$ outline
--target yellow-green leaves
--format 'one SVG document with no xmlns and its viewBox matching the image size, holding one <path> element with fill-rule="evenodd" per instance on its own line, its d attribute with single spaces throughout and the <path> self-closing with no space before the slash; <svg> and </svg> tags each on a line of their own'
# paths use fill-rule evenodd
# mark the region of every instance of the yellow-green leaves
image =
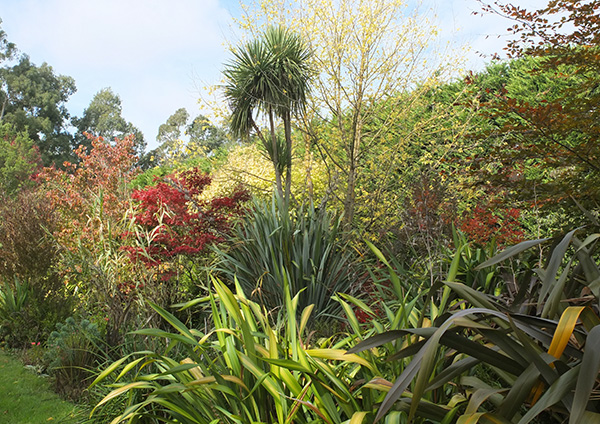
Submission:
<svg viewBox="0 0 600 424">
<path fill-rule="evenodd" d="M 172 420 L 180 422 L 210 422 L 215 419 L 227 422 L 255 422 L 308 423 L 316 421 L 339 424 L 345 420 L 363 423 L 372 412 L 371 402 L 363 409 L 360 399 L 354 397 L 353 393 L 360 385 L 354 383 L 362 375 L 371 380 L 376 372 L 376 366 L 359 354 L 349 354 L 341 347 L 351 339 L 337 343 L 341 346 L 312 348 L 304 344 L 307 339 L 306 324 L 311 318 L 312 306 L 306 307 L 297 319 L 298 296 L 286 295 L 284 308 L 290 312 L 282 311 L 282 326 L 275 327 L 263 308 L 246 298 L 238 283 L 235 293 L 218 279 L 213 279 L 213 293 L 204 301 L 209 303 L 212 311 L 212 330 L 205 334 L 188 328 L 170 312 L 155 305 L 151 306 L 176 330 L 172 332 L 154 329 L 140 330 L 136 333 L 149 337 L 169 340 L 170 348 L 166 353 L 138 352 L 118 360 L 101 373 L 94 384 L 127 380 L 117 384 L 96 408 L 118 399 L 127 406 L 115 422 L 152 415 L 154 407 L 160 407 Z M 182 360 L 175 360 L 169 352 L 184 352 L 187 356 Z M 142 401 L 134 392 L 144 393 Z"/>
</svg>

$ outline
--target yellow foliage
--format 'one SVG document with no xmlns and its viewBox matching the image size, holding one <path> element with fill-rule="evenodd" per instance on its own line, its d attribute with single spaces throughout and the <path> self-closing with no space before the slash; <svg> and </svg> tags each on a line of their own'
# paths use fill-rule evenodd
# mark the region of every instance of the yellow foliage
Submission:
<svg viewBox="0 0 600 424">
<path fill-rule="evenodd" d="M 365 222 L 355 222 L 356 208 L 364 208 L 371 224 L 374 220 L 386 221 L 391 212 L 402 206 L 394 203 L 402 201 L 404 194 L 388 190 L 399 190 L 390 174 L 390 170 L 402 169 L 407 158 L 402 152 L 424 126 L 407 130 L 399 125 L 410 115 L 412 104 L 431 88 L 445 81 L 459 66 L 458 61 L 437 39 L 438 31 L 431 19 L 411 3 L 404 0 L 256 0 L 243 5 L 244 13 L 238 22 L 241 28 L 254 36 L 270 25 L 283 25 L 299 33 L 313 50 L 313 66 L 317 71 L 305 120 L 301 125 L 320 150 L 330 172 L 330 186 L 343 206 L 347 224 L 372 225 Z"/>
<path fill-rule="evenodd" d="M 273 165 L 271 161 L 267 159 L 256 143 L 238 145 L 229 151 L 226 162 L 212 173 L 213 183 L 201 194 L 205 199 L 229 194 L 238 186 L 243 186 L 251 192 L 253 196 L 269 198 L 274 189 L 275 179 Z M 311 155 L 306 155 L 294 154 L 292 164 L 292 196 L 297 201 L 310 200 L 309 185 L 309 176 L 312 183 L 312 188 L 314 195 L 314 199 L 320 199 L 323 195 L 327 186 L 327 175 L 323 164 L 314 160 Z"/>
<path fill-rule="evenodd" d="M 306 112 L 297 123 L 315 154 L 309 165 L 298 158 L 294 161 L 293 191 L 296 196 L 308 189 L 298 174 L 310 169 L 314 185 L 314 198 L 318 204 L 323 196 L 328 197 L 328 206 L 343 210 L 347 229 L 358 230 L 362 237 L 375 240 L 386 233 L 414 227 L 416 219 L 410 216 L 416 205 L 419 190 L 432 193 L 431 181 L 437 183 L 436 200 L 438 205 L 455 204 L 478 194 L 466 184 L 465 176 L 458 172 L 460 181 L 446 181 L 452 157 L 470 155 L 474 146 L 465 143 L 464 135 L 472 120 L 454 109 L 452 99 L 440 107 L 430 104 L 436 90 L 460 72 L 463 58 L 451 43 L 440 40 L 434 17 L 414 2 L 405 0 L 248 0 L 242 4 L 243 12 L 238 24 L 248 38 L 256 37 L 269 26 L 282 25 L 300 34 L 313 52 L 312 65 L 316 72 Z M 262 193 L 271 191 L 273 172 L 266 159 L 263 167 L 269 171 L 268 183 L 254 181 Z M 322 181 L 322 186 L 317 189 L 317 181 Z M 415 110 L 427 112 L 418 115 Z"/>
<path fill-rule="evenodd" d="M 227 161 L 219 168 L 211 174 L 213 180 L 211 184 L 203 193 L 203 197 L 210 198 L 225 195 L 241 185 L 251 191 L 253 195 L 261 196 L 270 192 L 274 183 L 274 172 L 272 163 L 262 155 L 255 144 L 244 144 L 233 148 L 228 154 Z"/>
</svg>

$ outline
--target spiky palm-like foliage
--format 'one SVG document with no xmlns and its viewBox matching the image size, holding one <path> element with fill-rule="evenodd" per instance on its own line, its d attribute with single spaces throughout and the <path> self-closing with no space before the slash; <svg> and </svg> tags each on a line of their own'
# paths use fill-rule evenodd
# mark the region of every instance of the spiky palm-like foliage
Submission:
<svg viewBox="0 0 600 424">
<path fill-rule="evenodd" d="M 565 235 L 553 248 L 546 264 L 534 269 L 534 273 L 526 273 L 513 283 L 519 288 L 517 296 L 491 296 L 456 280 L 459 259 L 454 261 L 442 289 L 450 303 L 448 309 L 437 303 L 435 308 L 442 313 L 427 326 L 397 329 L 378 334 L 361 342 L 348 352 L 360 353 L 391 342 L 405 343 L 390 359 L 402 361 L 404 369 L 390 388 L 380 407 L 375 423 L 393 409 L 406 411 L 410 422 L 424 417 L 417 410 L 417 402 L 429 397 L 457 418 L 456 424 L 476 423 L 565 423 L 574 424 L 600 422 L 600 408 L 597 395 L 600 364 L 600 320 L 597 307 L 600 294 L 600 268 L 597 261 L 598 233 L 580 240 L 573 230 Z M 477 266 L 474 270 L 490 268 L 546 241 L 542 239 L 523 242 L 507 249 Z M 438 400 L 444 396 L 453 400 L 444 405 Z M 440 284 L 430 290 L 439 292 Z"/>
<path fill-rule="evenodd" d="M 340 219 L 323 210 L 316 210 L 312 205 L 306 208 L 300 208 L 292 215 L 285 203 L 279 196 L 275 196 L 270 204 L 256 203 L 244 223 L 236 228 L 231 241 L 232 248 L 226 251 L 218 251 L 221 258 L 220 269 L 232 281 L 237 280 L 249 298 L 257 300 L 270 311 L 279 311 L 284 303 L 285 287 L 289 289 L 292 297 L 299 293 L 299 310 L 314 304 L 315 318 L 341 315 L 341 305 L 331 298 L 339 293 L 353 294 L 360 286 L 361 280 L 352 274 L 352 262 L 345 245 L 339 241 Z"/>
<path fill-rule="evenodd" d="M 274 166 L 278 193 L 283 197 L 282 173 L 279 163 L 283 159 L 286 164 L 285 197 L 289 201 L 291 186 L 291 115 L 302 111 L 305 107 L 312 72 L 309 63 L 310 51 L 298 35 L 282 27 L 269 27 L 259 39 L 253 40 L 233 50 L 233 60 L 227 64 L 224 72 L 225 80 L 224 93 L 231 109 L 230 127 L 233 133 L 240 137 L 248 137 L 253 130 L 267 149 Z M 283 123 L 286 147 L 285 152 L 286 157 L 282 158 L 278 151 L 276 128 L 276 118 L 280 118 Z M 265 113 L 269 122 L 269 138 L 264 136 L 255 121 L 256 113 Z"/>
</svg>

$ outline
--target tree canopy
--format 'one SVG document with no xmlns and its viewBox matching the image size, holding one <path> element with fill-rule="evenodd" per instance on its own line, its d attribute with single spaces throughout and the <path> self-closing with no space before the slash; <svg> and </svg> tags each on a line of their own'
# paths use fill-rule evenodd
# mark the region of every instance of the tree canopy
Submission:
<svg viewBox="0 0 600 424">
<path fill-rule="evenodd" d="M 430 54 L 434 51 L 436 30 L 431 22 L 408 9 L 404 1 L 380 1 L 348 0 L 337 2 L 326 0 L 291 2 L 268 0 L 248 1 L 244 8 L 245 13 L 240 22 L 242 28 L 254 34 L 261 26 L 281 23 L 298 32 L 313 52 L 310 61 L 315 73 L 312 90 L 304 120 L 300 126 L 328 167 L 331 185 L 328 192 L 335 202 L 343 205 L 345 222 L 348 227 L 352 226 L 361 190 L 360 186 L 363 180 L 385 180 L 387 171 L 394 166 L 377 166 L 378 176 L 366 172 L 368 156 L 381 145 L 380 141 L 394 138 L 395 123 L 402 121 L 410 110 L 411 102 L 406 93 L 413 93 L 416 99 L 424 90 L 414 90 L 416 86 L 426 87 L 430 84 L 436 84 L 446 76 L 446 70 L 452 68 L 453 60 Z M 388 108 L 377 108 L 380 103 L 388 104 Z M 366 130 L 372 123 L 374 130 Z M 396 139 L 398 146 L 404 141 Z M 437 66 L 443 59 L 443 66 Z"/>
<path fill-rule="evenodd" d="M 160 125 L 156 139 L 160 144 L 153 154 L 157 163 L 168 159 L 175 156 L 183 143 L 185 144 L 188 150 L 193 151 L 202 150 L 205 154 L 209 154 L 225 144 L 228 140 L 228 134 L 224 129 L 212 123 L 208 118 L 201 114 L 192 119 L 188 111 L 184 108 L 179 108 L 169 117 L 165 123 Z"/>
<path fill-rule="evenodd" d="M 0 127 L 0 194 L 7 194 L 11 195 L 25 187 L 32 186 L 34 173 L 41 167 L 41 160 L 38 149 L 34 145 L 33 141 L 29 138 L 27 134 L 22 132 L 17 132 L 8 124 L 2 124 Z"/>
<path fill-rule="evenodd" d="M 6 65 L 0 69 L 0 122 L 11 124 L 17 131 L 26 132 L 39 148 L 45 165 L 56 164 L 60 166 L 64 161 L 72 159 L 72 137 L 69 132 L 70 116 L 65 104 L 76 89 L 73 78 L 61 75 L 56 75 L 52 67 L 44 62 L 40 67 L 33 64 L 28 56 L 22 54 L 15 65 Z"/>
<path fill-rule="evenodd" d="M 531 11 L 508 4 L 488 5 L 485 10 L 503 15 L 513 20 L 515 24 L 510 28 L 516 37 L 506 45 L 509 56 L 521 59 L 502 66 L 508 79 L 500 80 L 501 85 L 486 88 L 481 103 L 481 110 L 495 123 L 494 136 L 502 140 L 497 156 L 505 165 L 506 175 L 520 170 L 522 178 L 506 178 L 519 184 L 521 192 L 531 200 L 535 194 L 540 201 L 575 208 L 573 200 L 590 208 L 597 208 L 600 200 L 600 145 L 597 140 L 600 129 L 600 112 L 597 106 L 600 101 L 600 0 L 575 2 L 566 0 L 553 0 L 545 7 Z M 534 163 L 541 171 L 527 174 L 522 169 Z"/>
<path fill-rule="evenodd" d="M 73 118 L 73 123 L 77 130 L 76 138 L 78 146 L 79 144 L 89 145 L 88 139 L 83 133 L 87 133 L 95 137 L 102 137 L 107 141 L 113 141 L 117 138 L 123 138 L 130 135 L 134 135 L 135 150 L 136 154 L 140 155 L 144 152 L 146 145 L 142 132 L 130 122 L 126 121 L 122 114 L 122 106 L 120 96 L 112 91 L 110 88 L 104 88 L 97 93 L 83 113 L 82 118 Z"/>
<path fill-rule="evenodd" d="M 231 109 L 230 126 L 235 136 L 247 137 L 254 131 L 265 147 L 274 165 L 277 189 L 280 195 L 289 201 L 291 190 L 292 143 L 291 126 L 292 114 L 304 111 L 313 71 L 309 63 L 311 51 L 299 35 L 283 27 L 270 26 L 257 38 L 233 50 L 233 60 L 227 64 L 224 73 L 226 81 L 224 89 L 225 97 Z M 263 113 L 268 119 L 269 137 L 263 135 L 256 122 L 257 113 Z M 276 116 L 282 120 L 284 129 L 283 143 L 279 139 L 275 122 Z M 282 175 L 285 170 L 285 192 L 282 183 Z"/>
</svg>

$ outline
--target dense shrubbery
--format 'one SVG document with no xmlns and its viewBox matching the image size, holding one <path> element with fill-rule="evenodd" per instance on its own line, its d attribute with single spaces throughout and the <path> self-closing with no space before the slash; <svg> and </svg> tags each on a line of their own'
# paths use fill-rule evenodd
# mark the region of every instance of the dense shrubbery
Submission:
<svg viewBox="0 0 600 424">
<path fill-rule="evenodd" d="M 46 355 L 48 362 L 48 371 L 54 378 L 55 389 L 58 393 L 74 400 L 80 399 L 84 391 L 91 384 L 91 377 L 95 374 L 94 369 L 100 362 L 102 344 L 101 337 L 97 325 L 91 323 L 87 320 L 76 321 L 70 316 L 64 323 L 57 323 L 56 330 L 51 333 L 47 342 L 48 349 Z"/>
<path fill-rule="evenodd" d="M 136 224 L 153 235 L 147 247 L 128 247 L 127 249 L 135 258 L 155 267 L 168 264 L 181 255 L 191 258 L 207 254 L 208 247 L 225 241 L 231 230 L 232 218 L 240 214 L 241 204 L 249 198 L 247 192 L 242 189 L 235 190 L 230 197 L 213 198 L 207 201 L 200 199 L 201 194 L 211 182 L 211 177 L 196 168 L 165 177 L 153 186 L 134 191 L 131 197 L 138 202 L 135 215 Z M 174 275 L 177 271 L 171 264 L 169 272 Z M 171 277 L 167 272 L 160 277 L 167 280 Z"/>
<path fill-rule="evenodd" d="M 240 57 L 229 65 L 227 74 L 234 77 L 237 64 L 251 64 L 269 90 L 258 89 L 260 109 L 244 88 L 229 87 L 238 133 L 259 138 L 270 163 L 259 161 L 256 138 L 243 143 L 206 120 L 187 126 L 195 131 L 195 142 L 221 148 L 205 154 L 175 140 L 188 120 L 183 110 L 163 131 L 162 165 L 139 175 L 132 137 L 109 142 L 94 136 L 73 152 L 74 162 L 40 170 L 34 142 L 8 125 L 0 126 L 0 261 L 0 344 L 21 350 L 37 371 L 52 374 L 58 392 L 96 407 L 87 422 L 270 423 L 370 423 L 378 420 L 402 423 L 585 423 L 598 421 L 599 324 L 598 185 L 596 110 L 588 99 L 597 99 L 597 69 L 585 62 L 597 48 L 561 47 L 559 60 L 549 51 L 530 50 L 543 58 L 523 58 L 446 85 L 436 79 L 409 82 L 405 88 L 379 96 L 360 97 L 362 103 L 351 105 L 340 97 L 329 117 L 288 103 L 284 52 L 277 45 L 247 44 L 250 49 L 274 48 L 263 63 Z M 575 10 L 558 1 L 552 4 L 592 39 L 597 36 L 577 16 L 590 20 L 598 8 Z M 541 17 L 553 8 L 529 16 L 508 7 L 504 12 L 547 29 Z M 262 129 L 260 115 L 282 117 L 282 129 L 272 120 Z M 317 80 L 324 102 L 333 83 Z M 366 26 L 385 15 L 359 15 Z M 352 62 L 343 62 L 339 67 L 353 73 Z M 376 81 L 398 82 L 393 74 Z M 336 50 L 341 61 L 349 60 L 345 51 Z M 267 30 L 262 36 L 274 37 L 279 31 Z M 589 129 L 573 124 L 581 117 Z M 321 79 L 323 70 L 305 77 Z M 572 231 L 577 222 L 591 223 Z M 550 146 L 561 147 L 543 157 Z M 565 99 L 563 89 L 577 98 Z"/>
<path fill-rule="evenodd" d="M 284 301 L 277 322 L 258 304 L 248 299 L 238 284 L 236 294 L 215 279 L 211 296 L 206 300 L 212 311 L 212 325 L 204 331 L 187 327 L 164 309 L 153 307 L 172 327 L 172 333 L 151 329 L 136 331 L 140 335 L 170 339 L 178 355 L 141 352 L 124 357 L 107 368 L 96 380 L 96 384 L 111 375 L 117 376 L 113 391 L 99 404 L 99 408 L 132 392 L 146 393 L 146 400 L 126 401 L 119 419 L 163 415 L 185 423 L 210 422 L 216 417 L 225 422 L 310 422 L 315 419 L 333 423 L 368 422 L 384 417 L 402 422 L 412 419 L 416 422 L 466 422 L 477 418 L 484 422 L 559 422 L 571 414 L 573 422 L 588 422 L 596 417 L 593 387 L 600 362 L 594 353 L 600 321 L 594 309 L 600 270 L 593 258 L 597 233 L 579 241 L 572 231 L 549 251 L 547 264 L 532 275 L 527 264 L 518 262 L 519 256 L 547 240 L 526 241 L 486 260 L 485 254 L 474 258 L 467 244 L 459 244 L 444 280 L 406 295 L 408 285 L 376 248 L 373 252 L 384 262 L 390 281 L 380 285 L 382 301 L 378 312 L 370 305 L 348 295 L 337 297 L 349 325 L 345 331 L 330 337 L 313 339 L 307 329 L 314 307 L 298 310 L 299 294 L 292 298 L 286 284 Z M 367 325 L 359 323 L 356 307 L 373 318 Z M 511 259 L 513 274 L 504 274 L 498 264 Z M 586 287 L 592 292 L 585 298 L 576 297 Z M 507 277 L 506 284 L 484 284 Z M 581 272 L 585 274 L 584 280 L 570 280 Z M 520 289 L 518 293 L 509 292 L 513 284 Z M 571 242 L 577 251 L 566 253 Z M 575 260 L 582 266 L 582 272 L 575 269 Z"/>
<path fill-rule="evenodd" d="M 63 283 L 59 270 L 56 266 L 59 258 L 58 247 L 52 243 L 50 233 L 58 228 L 59 224 L 51 207 L 46 201 L 43 192 L 33 189 L 20 191 L 11 197 L 0 195 L 0 296 L 3 300 L 0 307 L 0 315 L 3 319 L 0 323 L 0 333 L 5 342 L 12 347 L 24 348 L 31 342 L 45 340 L 53 329 L 56 322 L 63 320 L 72 313 L 74 299 Z"/>
</svg>

